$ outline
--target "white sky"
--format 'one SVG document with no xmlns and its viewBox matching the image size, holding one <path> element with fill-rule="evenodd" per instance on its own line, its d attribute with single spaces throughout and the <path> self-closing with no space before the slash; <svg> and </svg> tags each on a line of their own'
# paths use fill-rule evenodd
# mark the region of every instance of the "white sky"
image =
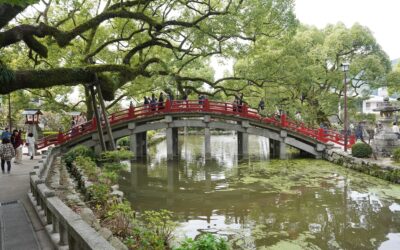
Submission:
<svg viewBox="0 0 400 250">
<path fill-rule="evenodd" d="M 313 0 L 295 0 L 296 7 L 295 8 L 296 15 L 300 22 L 310 25 L 314 25 L 319 28 L 323 28 L 328 24 L 334 24 L 338 22 L 343 22 L 348 28 L 357 22 L 364 26 L 366 26 L 372 31 L 374 36 L 385 52 L 389 55 L 390 59 L 395 59 L 400 58 L 400 33 L 399 28 L 400 20 L 399 16 L 400 10 L 400 0 Z"/>
</svg>

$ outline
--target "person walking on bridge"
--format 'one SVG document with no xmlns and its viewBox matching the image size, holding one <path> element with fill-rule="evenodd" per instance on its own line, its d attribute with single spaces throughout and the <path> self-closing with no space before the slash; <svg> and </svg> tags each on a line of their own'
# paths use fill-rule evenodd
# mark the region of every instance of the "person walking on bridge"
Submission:
<svg viewBox="0 0 400 250">
<path fill-rule="evenodd" d="M 158 108 L 159 110 L 164 108 L 164 97 L 162 92 L 161 91 L 159 96 L 158 103 Z"/>
<path fill-rule="evenodd" d="M 4 175 L 5 171 L 5 163 L 7 163 L 7 173 L 10 173 L 11 169 L 11 160 L 15 155 L 15 151 L 13 146 L 8 138 L 4 138 L 0 147 L 1 166 L 2 172 Z"/>
</svg>

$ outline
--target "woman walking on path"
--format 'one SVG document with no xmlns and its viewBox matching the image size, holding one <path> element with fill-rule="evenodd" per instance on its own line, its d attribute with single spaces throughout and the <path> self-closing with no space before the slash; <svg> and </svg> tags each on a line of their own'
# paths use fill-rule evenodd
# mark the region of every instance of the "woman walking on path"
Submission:
<svg viewBox="0 0 400 250">
<path fill-rule="evenodd" d="M 11 142 L 15 150 L 15 158 L 14 163 L 19 164 L 21 164 L 22 156 L 22 144 L 21 133 L 17 130 L 13 130 L 13 133 L 11 137 Z"/>
<path fill-rule="evenodd" d="M 33 137 L 33 133 L 29 133 L 26 139 L 26 143 L 28 147 L 28 155 L 29 155 L 31 160 L 32 160 L 34 156 L 35 146 L 35 138 Z"/>
<path fill-rule="evenodd" d="M 10 173 L 11 167 L 11 160 L 15 155 L 15 151 L 13 146 L 8 138 L 4 138 L 2 141 L 2 143 L 0 146 L 1 167 L 3 175 L 5 172 L 5 163 L 7 163 L 7 173 Z"/>
</svg>

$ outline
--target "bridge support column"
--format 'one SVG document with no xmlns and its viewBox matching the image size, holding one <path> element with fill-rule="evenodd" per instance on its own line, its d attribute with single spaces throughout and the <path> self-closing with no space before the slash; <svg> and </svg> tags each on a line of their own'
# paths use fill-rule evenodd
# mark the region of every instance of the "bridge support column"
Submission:
<svg viewBox="0 0 400 250">
<path fill-rule="evenodd" d="M 210 158 L 211 156 L 211 137 L 210 128 L 206 127 L 204 130 L 205 134 L 204 144 L 205 150 L 205 156 L 206 158 Z"/>
<path fill-rule="evenodd" d="M 239 122 L 244 130 L 246 131 L 244 132 L 242 132 L 238 131 L 237 134 L 238 154 L 239 158 L 246 159 L 248 158 L 249 154 L 248 147 L 249 149 L 249 142 L 247 130 L 250 126 L 249 122 L 247 121 L 242 121 L 244 122 Z"/>
<path fill-rule="evenodd" d="M 279 144 L 279 158 L 282 160 L 287 159 L 287 152 L 286 143 L 284 142 L 278 142 Z"/>
<path fill-rule="evenodd" d="M 131 150 L 134 154 L 135 159 L 145 157 L 147 154 L 147 132 L 142 132 L 140 133 L 134 133 L 130 135 L 130 148 Z"/>
<path fill-rule="evenodd" d="M 270 139 L 269 140 L 270 157 L 271 158 L 275 158 L 279 157 L 280 153 L 280 146 L 279 141 L 274 140 Z"/>
<path fill-rule="evenodd" d="M 167 159 L 170 160 L 171 160 L 177 157 L 178 155 L 178 128 L 174 128 L 170 127 L 166 129 L 166 133 L 167 149 Z"/>
<path fill-rule="evenodd" d="M 238 130 L 237 134 L 238 154 L 239 157 L 243 159 L 249 158 L 248 157 L 248 133 L 246 132 L 239 132 Z"/>
</svg>

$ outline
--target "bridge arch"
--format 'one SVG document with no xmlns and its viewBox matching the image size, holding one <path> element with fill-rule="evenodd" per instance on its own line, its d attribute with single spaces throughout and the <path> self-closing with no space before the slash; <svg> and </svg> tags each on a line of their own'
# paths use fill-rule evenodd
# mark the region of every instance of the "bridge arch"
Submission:
<svg viewBox="0 0 400 250">
<path fill-rule="evenodd" d="M 216 129 L 230 131 L 234 131 L 238 133 L 238 153 L 244 157 L 248 157 L 248 135 L 256 135 L 270 139 L 273 154 L 283 159 L 286 158 L 286 144 L 319 158 L 321 157 L 321 153 L 325 147 L 323 144 L 311 140 L 305 141 L 300 139 L 284 130 L 278 130 L 265 127 L 261 127 L 247 121 L 238 121 L 229 117 L 214 117 L 209 115 L 186 118 L 182 119 L 181 114 L 177 117 L 168 114 L 167 116 L 145 121 L 134 122 L 132 121 L 112 126 L 113 136 L 115 140 L 128 136 L 130 137 L 131 149 L 135 155 L 141 157 L 146 155 L 146 135 L 147 131 L 165 129 L 167 136 L 167 154 L 169 159 L 173 158 L 178 154 L 177 143 L 177 129 L 187 127 L 204 129 L 205 143 L 205 153 L 211 155 L 210 136 L 210 129 Z M 80 144 L 99 149 L 97 133 L 93 132 L 82 137 L 71 140 L 66 144 L 67 148 Z M 104 136 L 107 142 L 110 139 L 106 136 Z"/>
<path fill-rule="evenodd" d="M 248 155 L 248 135 L 252 134 L 269 138 L 274 144 L 272 148 L 282 159 L 286 157 L 286 145 L 292 146 L 319 158 L 324 150 L 327 142 L 333 142 L 340 145 L 344 145 L 344 139 L 342 135 L 334 131 L 309 128 L 302 123 L 291 121 L 283 114 L 279 118 L 273 117 L 263 117 L 245 105 L 239 106 L 228 103 L 214 102 L 206 100 L 202 101 L 184 101 L 180 100 L 154 106 L 145 105 L 138 107 L 134 107 L 112 114 L 108 118 L 112 127 L 113 137 L 117 139 L 126 136 L 130 136 L 131 147 L 138 157 L 146 154 L 146 134 L 148 130 L 167 129 L 168 157 L 173 158 L 177 153 L 177 147 L 178 127 L 192 127 L 205 128 L 205 142 L 206 154 L 210 153 L 210 129 L 232 130 L 238 132 L 238 152 L 245 157 Z M 82 144 L 92 147 L 98 148 L 99 143 L 96 127 L 96 120 L 94 119 L 87 123 L 79 125 L 64 133 L 51 137 L 46 137 L 38 143 L 38 149 L 54 144 L 62 145 L 67 148 L 78 144 Z M 350 138 L 348 146 L 354 143 L 354 139 Z M 104 138 L 109 141 L 108 136 Z"/>
</svg>

